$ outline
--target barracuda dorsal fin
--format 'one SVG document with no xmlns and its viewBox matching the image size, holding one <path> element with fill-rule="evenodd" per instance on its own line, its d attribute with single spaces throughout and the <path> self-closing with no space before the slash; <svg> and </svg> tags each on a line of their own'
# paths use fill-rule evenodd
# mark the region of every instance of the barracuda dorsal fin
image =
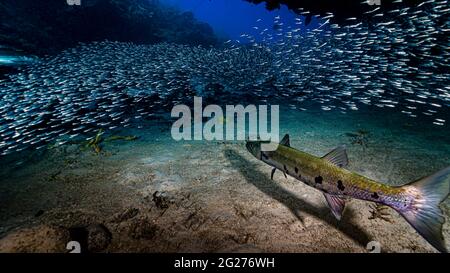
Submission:
<svg viewBox="0 0 450 273">
<path fill-rule="evenodd" d="M 328 194 L 324 193 L 324 196 L 327 202 L 329 207 L 331 210 L 333 214 L 337 219 L 338 220 L 340 220 L 345 207 L 345 200 L 342 198 L 338 196 Z"/>
<path fill-rule="evenodd" d="M 282 145 L 289 147 L 290 147 L 290 139 L 289 134 L 286 134 L 280 142 L 279 144 Z"/>
<path fill-rule="evenodd" d="M 348 164 L 348 157 L 347 155 L 345 146 L 340 146 L 338 147 L 327 154 L 323 157 L 322 158 L 335 165 L 342 168 L 347 166 Z"/>
</svg>

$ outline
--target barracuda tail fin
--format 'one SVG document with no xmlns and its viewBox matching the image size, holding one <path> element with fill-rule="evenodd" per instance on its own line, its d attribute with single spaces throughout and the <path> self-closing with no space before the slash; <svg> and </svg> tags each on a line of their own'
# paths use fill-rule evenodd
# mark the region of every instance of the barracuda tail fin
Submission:
<svg viewBox="0 0 450 273">
<path fill-rule="evenodd" d="M 403 217 L 432 245 L 438 250 L 442 252 L 448 252 L 445 245 L 444 239 L 442 235 L 442 227 L 445 220 L 439 207 L 439 204 L 449 196 L 450 184 L 450 167 L 449 167 L 434 174 L 404 186 L 406 188 L 417 193 L 421 196 L 414 201 L 416 201 L 412 207 L 406 208 L 396 208 Z"/>
</svg>

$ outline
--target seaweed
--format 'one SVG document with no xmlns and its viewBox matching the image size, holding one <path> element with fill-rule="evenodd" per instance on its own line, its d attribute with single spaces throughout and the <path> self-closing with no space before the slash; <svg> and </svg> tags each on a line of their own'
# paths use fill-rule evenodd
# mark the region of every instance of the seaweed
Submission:
<svg viewBox="0 0 450 273">
<path fill-rule="evenodd" d="M 114 135 L 107 138 L 102 137 L 105 133 L 104 129 L 100 129 L 94 138 L 87 142 L 86 147 L 88 148 L 92 148 L 96 154 L 100 154 L 102 151 L 102 143 L 120 140 L 129 141 L 133 141 L 138 139 L 138 137 L 136 136 L 126 136 Z"/>
<path fill-rule="evenodd" d="M 101 151 L 101 148 L 100 143 L 103 141 L 102 136 L 104 134 L 104 130 L 102 129 L 100 129 L 94 138 L 90 140 L 87 144 L 87 148 L 88 147 L 94 148 L 93 149 L 98 155 Z"/>
<path fill-rule="evenodd" d="M 392 219 L 390 218 L 390 214 L 388 211 L 388 206 L 383 205 L 376 203 L 378 204 L 373 204 L 369 207 L 371 207 L 371 212 L 370 210 L 371 216 L 367 219 L 371 220 L 380 219 L 390 223 L 392 223 Z"/>
<path fill-rule="evenodd" d="M 132 141 L 137 140 L 138 137 L 136 136 L 112 136 L 105 139 L 105 142 L 113 141 L 118 140 Z"/>
</svg>

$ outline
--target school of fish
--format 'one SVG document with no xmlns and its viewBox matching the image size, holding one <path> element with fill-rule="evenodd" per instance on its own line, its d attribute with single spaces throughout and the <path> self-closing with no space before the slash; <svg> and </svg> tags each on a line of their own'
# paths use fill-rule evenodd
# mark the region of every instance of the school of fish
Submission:
<svg viewBox="0 0 450 273">
<path fill-rule="evenodd" d="M 220 84 L 224 93 L 235 97 L 244 96 L 264 101 L 276 98 L 301 111 L 306 110 L 301 104 L 306 101 L 317 101 L 323 111 L 338 111 L 344 113 L 358 110 L 363 104 L 383 108 L 394 108 L 412 118 L 427 116 L 435 126 L 448 126 L 442 113 L 448 110 L 450 99 L 449 69 L 450 51 L 450 6 L 448 0 L 427 0 L 413 8 L 401 8 L 401 0 L 396 0 L 400 7 L 383 14 L 376 5 L 367 15 L 376 18 L 375 23 L 360 22 L 355 18 L 348 18 L 348 25 L 342 26 L 331 23 L 332 14 L 319 18 L 318 26 L 308 28 L 304 26 L 304 17 L 299 16 L 294 24 L 285 25 L 281 17 L 275 17 L 273 30 L 261 27 L 261 20 L 256 21 L 254 28 L 258 35 L 242 34 L 240 40 L 226 41 L 223 46 L 210 48 L 171 44 L 140 45 L 107 41 L 83 44 L 54 56 L 48 56 L 0 79 L 0 157 L 28 149 L 43 149 L 51 143 L 63 144 L 72 139 L 92 137 L 99 129 L 112 130 L 133 125 L 175 105 L 192 99 L 193 95 L 202 96 L 209 84 Z"/>
</svg>

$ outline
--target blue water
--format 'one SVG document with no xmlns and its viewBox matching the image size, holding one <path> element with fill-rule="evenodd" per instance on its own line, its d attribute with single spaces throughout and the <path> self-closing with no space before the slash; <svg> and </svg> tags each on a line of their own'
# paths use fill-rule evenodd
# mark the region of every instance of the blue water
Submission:
<svg viewBox="0 0 450 273">
<path fill-rule="evenodd" d="M 284 6 L 273 11 L 268 11 L 265 7 L 264 3 L 257 5 L 250 4 L 239 0 L 194 0 L 190 1 L 176 0 L 163 0 L 162 2 L 179 9 L 183 11 L 187 11 L 191 12 L 200 20 L 206 22 L 212 26 L 216 33 L 224 39 L 238 40 L 242 40 L 240 36 L 244 33 L 250 34 L 259 38 L 259 33 L 265 28 L 269 29 L 271 33 L 277 33 L 274 29 L 274 18 L 280 16 L 280 22 L 286 25 L 293 25 L 295 22 L 295 18 L 305 18 L 295 14 Z M 308 27 L 313 28 L 318 26 L 318 19 L 314 19 Z M 253 29 L 256 25 L 260 31 Z"/>
</svg>

